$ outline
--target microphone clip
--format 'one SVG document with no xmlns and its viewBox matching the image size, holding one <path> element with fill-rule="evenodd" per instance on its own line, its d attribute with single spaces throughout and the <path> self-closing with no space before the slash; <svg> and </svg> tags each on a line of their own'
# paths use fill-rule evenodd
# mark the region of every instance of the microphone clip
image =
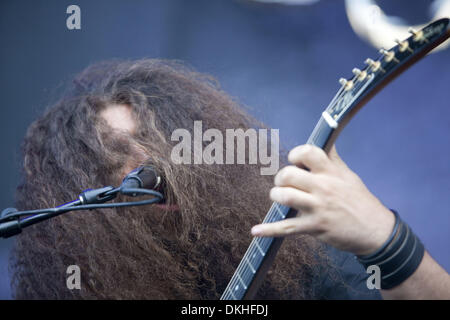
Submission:
<svg viewBox="0 0 450 320">
<path fill-rule="evenodd" d="M 79 200 L 80 200 L 82 205 L 89 204 L 93 204 L 104 203 L 113 199 L 116 198 L 118 190 L 114 192 L 112 192 L 115 188 L 111 186 L 101 188 L 97 189 L 88 189 L 82 192 L 79 196 Z"/>
</svg>

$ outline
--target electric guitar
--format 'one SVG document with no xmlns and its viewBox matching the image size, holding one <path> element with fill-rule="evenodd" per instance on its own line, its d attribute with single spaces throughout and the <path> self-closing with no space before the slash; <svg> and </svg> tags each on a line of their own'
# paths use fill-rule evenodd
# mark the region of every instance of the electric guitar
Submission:
<svg viewBox="0 0 450 320">
<path fill-rule="evenodd" d="M 404 41 L 396 41 L 397 45 L 389 50 L 380 49 L 380 58 L 376 60 L 369 59 L 365 61 L 366 66 L 363 70 L 353 69 L 354 76 L 350 79 L 339 79 L 341 87 L 326 109 L 322 114 L 307 142 L 323 149 L 328 152 L 341 131 L 357 112 L 378 92 L 398 75 L 422 58 L 434 48 L 450 37 L 449 18 L 444 18 L 431 23 L 418 31 L 410 29 L 411 36 Z M 221 300 L 231 300 L 252 299 L 256 294 L 284 238 L 254 237 L 250 245 L 221 297 Z M 263 223 L 270 223 L 297 216 L 297 211 L 278 203 L 274 202 L 268 212 Z"/>
</svg>

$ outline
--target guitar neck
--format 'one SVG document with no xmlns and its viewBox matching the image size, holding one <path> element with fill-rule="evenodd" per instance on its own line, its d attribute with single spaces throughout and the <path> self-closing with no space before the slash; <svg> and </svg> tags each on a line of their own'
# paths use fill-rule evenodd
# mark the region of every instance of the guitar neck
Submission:
<svg viewBox="0 0 450 320">
<path fill-rule="evenodd" d="M 255 296 L 258 289 L 273 261 L 282 243 L 284 238 L 263 237 L 255 237 L 252 241 L 227 287 L 221 297 L 221 300 L 234 300 L 251 299 Z M 329 125 L 323 117 L 321 117 L 307 142 L 326 150 L 330 147 L 333 135 L 334 128 Z M 268 223 L 275 222 L 297 216 L 297 211 L 281 204 L 274 202 L 266 215 L 263 223 Z"/>
</svg>

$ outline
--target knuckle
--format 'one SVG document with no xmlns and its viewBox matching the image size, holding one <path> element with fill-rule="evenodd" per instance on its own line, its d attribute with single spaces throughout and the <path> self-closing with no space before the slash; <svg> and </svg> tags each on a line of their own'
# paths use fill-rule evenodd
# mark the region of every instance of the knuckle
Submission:
<svg viewBox="0 0 450 320">
<path fill-rule="evenodd" d="M 310 144 L 306 144 L 305 147 L 305 152 L 309 154 L 309 153 L 313 153 L 316 152 L 317 147 L 313 146 L 315 145 Z"/>
<path fill-rule="evenodd" d="M 286 167 L 285 167 L 279 172 L 278 183 L 285 185 L 289 184 L 291 181 L 295 171 L 293 166 L 288 166 Z"/>
<path fill-rule="evenodd" d="M 322 149 L 316 146 L 312 145 L 306 145 L 308 146 L 306 150 L 305 149 L 306 156 L 307 156 L 311 158 L 317 159 L 321 159 L 324 152 Z"/>
<path fill-rule="evenodd" d="M 299 151 L 299 158 L 302 159 L 306 159 L 310 158 L 314 151 L 313 151 L 314 149 L 312 145 L 308 144 L 304 145 L 303 145 L 301 149 Z"/>
<path fill-rule="evenodd" d="M 276 185 L 280 185 L 285 184 L 287 177 L 286 166 L 279 171 L 275 177 L 275 183 Z"/>
<path fill-rule="evenodd" d="M 323 199 L 330 199 L 334 194 L 335 190 L 333 185 L 329 179 L 325 178 L 323 178 L 317 185 L 317 189 Z"/>
<path fill-rule="evenodd" d="M 297 162 L 301 162 L 301 161 L 310 151 L 313 147 L 313 146 L 309 144 L 305 144 L 296 147 L 290 151 L 288 155 L 288 159 L 289 161 L 294 163 Z"/>
<path fill-rule="evenodd" d="M 308 209 L 306 210 L 310 213 L 314 213 L 319 211 L 323 209 L 322 208 L 320 198 L 316 197 L 318 196 L 313 196 L 309 202 L 307 208 L 306 208 L 303 210 Z"/>
<path fill-rule="evenodd" d="M 314 227 L 313 228 L 316 232 L 321 233 L 325 232 L 328 230 L 329 220 L 325 215 L 324 215 L 319 214 L 315 215 L 311 222 L 311 223 Z"/>
<path fill-rule="evenodd" d="M 295 202 L 295 198 L 293 194 L 289 192 L 285 192 L 283 197 L 283 201 L 286 206 L 290 207 L 294 206 Z"/>
<path fill-rule="evenodd" d="M 292 224 L 286 224 L 282 226 L 281 230 L 284 235 L 288 235 L 294 232 L 295 232 L 296 226 Z"/>
<path fill-rule="evenodd" d="M 334 191 L 332 187 L 328 184 L 324 184 L 323 189 L 322 189 L 324 194 L 326 197 L 326 199 L 328 199 L 333 195 Z"/>
<path fill-rule="evenodd" d="M 290 161 L 292 163 L 298 162 L 300 159 L 301 150 L 302 146 L 297 146 L 289 152 L 288 157 L 288 161 Z"/>
<path fill-rule="evenodd" d="M 323 228 L 327 226 L 329 221 L 328 217 L 327 216 L 323 214 L 320 214 L 316 216 L 316 225 L 319 227 Z"/>
<path fill-rule="evenodd" d="M 279 191 L 277 187 L 275 187 L 270 190 L 270 195 L 269 193 L 271 200 L 281 202 L 280 195 L 281 192 Z"/>
<path fill-rule="evenodd" d="M 324 195 L 328 195 L 330 191 L 330 187 L 329 184 L 324 181 L 319 181 L 316 186 L 317 187 L 316 190 L 320 192 L 320 194 Z"/>
</svg>

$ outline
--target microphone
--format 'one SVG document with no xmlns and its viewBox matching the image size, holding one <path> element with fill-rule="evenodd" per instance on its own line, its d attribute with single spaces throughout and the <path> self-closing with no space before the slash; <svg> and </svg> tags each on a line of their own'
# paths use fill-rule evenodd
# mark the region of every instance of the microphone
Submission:
<svg viewBox="0 0 450 320">
<path fill-rule="evenodd" d="M 127 192 L 127 189 L 145 189 L 156 190 L 160 185 L 162 180 L 160 175 L 157 172 L 152 166 L 140 166 L 132 171 L 124 178 L 120 187 L 121 193 L 127 195 L 136 196 L 139 194 L 134 191 L 130 192 Z"/>
</svg>

